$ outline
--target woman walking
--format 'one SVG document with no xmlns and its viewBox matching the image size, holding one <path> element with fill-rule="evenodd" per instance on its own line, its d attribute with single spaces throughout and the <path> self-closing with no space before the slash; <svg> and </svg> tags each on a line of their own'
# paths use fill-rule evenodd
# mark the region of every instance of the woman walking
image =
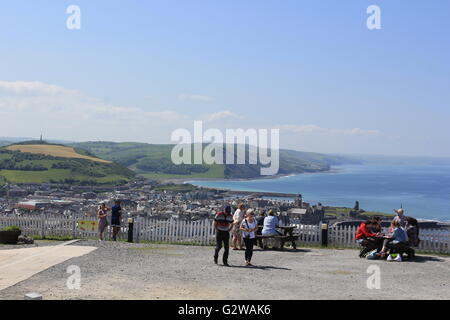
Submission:
<svg viewBox="0 0 450 320">
<path fill-rule="evenodd" d="M 244 243 L 245 243 L 245 262 L 246 266 L 252 266 L 251 261 L 253 253 L 253 249 L 256 238 L 255 232 L 258 228 L 256 219 L 254 217 L 254 211 L 251 209 L 247 210 L 245 219 L 241 222 L 240 229 L 242 231 Z"/>
<path fill-rule="evenodd" d="M 104 232 L 108 224 L 107 219 L 107 213 L 110 208 L 109 208 L 104 204 L 106 203 L 102 203 L 99 207 L 97 214 L 98 216 L 99 240 L 99 241 L 103 241 L 104 239 Z"/>
<path fill-rule="evenodd" d="M 242 250 L 242 232 L 240 227 L 242 222 L 243 222 L 244 218 L 245 205 L 243 203 L 239 203 L 238 208 L 235 212 L 233 216 L 233 220 L 234 220 L 233 224 L 232 235 L 233 235 L 232 240 L 233 250 Z"/>
</svg>

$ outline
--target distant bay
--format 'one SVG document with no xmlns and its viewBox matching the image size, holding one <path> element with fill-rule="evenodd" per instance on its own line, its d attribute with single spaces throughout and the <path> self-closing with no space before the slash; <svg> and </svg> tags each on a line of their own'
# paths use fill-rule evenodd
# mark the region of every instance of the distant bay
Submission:
<svg viewBox="0 0 450 320">
<path fill-rule="evenodd" d="M 189 181 L 194 185 L 207 187 L 246 191 L 258 191 L 292 193 L 302 194 L 304 201 L 314 204 L 318 202 L 330 206 L 338 206 L 353 207 L 356 201 L 360 201 L 360 207 L 368 211 L 377 211 L 391 213 L 402 205 L 408 215 L 423 219 L 430 219 L 444 221 L 450 221 L 450 165 L 346 165 L 344 166 L 334 166 L 330 172 L 322 173 L 310 173 L 291 176 L 279 177 L 272 179 L 244 180 Z"/>
</svg>

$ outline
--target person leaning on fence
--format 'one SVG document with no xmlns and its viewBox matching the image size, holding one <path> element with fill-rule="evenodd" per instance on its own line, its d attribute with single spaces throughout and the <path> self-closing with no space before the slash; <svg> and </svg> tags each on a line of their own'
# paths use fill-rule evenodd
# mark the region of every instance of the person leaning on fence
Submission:
<svg viewBox="0 0 450 320">
<path fill-rule="evenodd" d="M 121 226 L 121 221 L 122 213 L 121 202 L 118 200 L 116 200 L 114 205 L 111 210 L 112 211 L 111 216 L 111 225 L 113 229 L 113 238 L 112 236 L 113 241 L 117 241 L 117 236 L 120 230 Z"/>
<path fill-rule="evenodd" d="M 103 241 L 104 239 L 104 232 L 108 224 L 107 219 L 107 212 L 111 209 L 107 207 L 105 203 L 102 203 L 99 207 L 97 214 L 98 218 L 99 241 Z"/>
<path fill-rule="evenodd" d="M 223 260 L 223 265 L 228 266 L 229 245 L 230 239 L 230 230 L 233 226 L 233 216 L 231 213 L 231 207 L 227 206 L 223 212 L 218 212 L 215 216 L 214 223 L 213 223 L 216 233 L 216 244 L 214 258 L 214 263 L 218 265 L 218 259 L 220 250 L 224 247 Z"/>
</svg>

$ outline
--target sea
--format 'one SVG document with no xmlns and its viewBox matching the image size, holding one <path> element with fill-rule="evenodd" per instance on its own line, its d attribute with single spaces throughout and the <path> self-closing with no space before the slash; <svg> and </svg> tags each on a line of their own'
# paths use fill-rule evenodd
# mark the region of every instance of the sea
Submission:
<svg viewBox="0 0 450 320">
<path fill-rule="evenodd" d="M 304 201 L 314 204 L 319 202 L 327 206 L 354 207 L 355 201 L 359 201 L 360 208 L 369 211 L 376 211 L 393 214 L 393 210 L 401 207 L 405 209 L 406 215 L 422 219 L 450 222 L 450 165 L 342 165 L 333 166 L 329 172 L 311 173 L 278 177 L 271 179 L 189 181 L 189 183 L 199 186 L 242 191 L 257 191 L 291 193 L 301 194 Z"/>
</svg>

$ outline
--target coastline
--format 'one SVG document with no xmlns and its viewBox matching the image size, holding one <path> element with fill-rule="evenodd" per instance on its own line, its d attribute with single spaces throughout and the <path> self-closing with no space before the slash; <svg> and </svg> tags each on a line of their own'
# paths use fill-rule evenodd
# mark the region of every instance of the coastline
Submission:
<svg viewBox="0 0 450 320">
<path fill-rule="evenodd" d="M 228 181 L 251 181 L 268 180 L 272 180 L 289 177 L 294 176 L 323 173 L 337 173 L 342 171 L 341 169 L 331 168 L 330 169 L 321 171 L 309 172 L 294 173 L 284 174 L 280 174 L 269 176 L 263 176 L 248 178 L 191 178 L 168 178 L 163 180 L 164 183 L 185 184 L 196 181 L 219 181 L 223 182 Z"/>
<path fill-rule="evenodd" d="M 368 211 L 388 213 L 403 204 L 410 215 L 418 218 L 422 221 L 434 221 L 447 224 L 450 222 L 448 209 L 449 199 L 440 190 L 447 190 L 450 186 L 446 176 L 450 177 L 450 172 L 445 171 L 446 175 L 442 176 L 442 170 L 433 166 L 415 166 L 398 171 L 394 166 L 363 165 L 361 170 L 359 166 L 347 165 L 337 165 L 331 167 L 327 170 L 321 171 L 284 174 L 252 178 L 229 179 L 219 178 L 187 178 L 166 180 L 170 182 L 180 184 L 192 184 L 203 189 L 216 190 L 233 194 L 270 194 L 270 197 L 279 198 L 273 194 L 282 194 L 282 197 L 294 197 L 299 192 L 305 196 L 305 200 L 318 201 L 325 205 L 343 207 L 349 207 L 355 200 L 359 200 L 363 207 Z M 429 185 L 430 177 L 439 182 L 442 187 L 436 191 Z M 403 186 L 395 183 L 400 180 L 412 182 Z M 422 180 L 424 185 L 415 183 Z M 433 205 L 430 210 L 430 200 Z M 330 175 L 321 173 L 335 173 Z M 384 178 L 380 180 L 380 173 Z M 296 187 L 299 182 L 300 188 Z"/>
</svg>

